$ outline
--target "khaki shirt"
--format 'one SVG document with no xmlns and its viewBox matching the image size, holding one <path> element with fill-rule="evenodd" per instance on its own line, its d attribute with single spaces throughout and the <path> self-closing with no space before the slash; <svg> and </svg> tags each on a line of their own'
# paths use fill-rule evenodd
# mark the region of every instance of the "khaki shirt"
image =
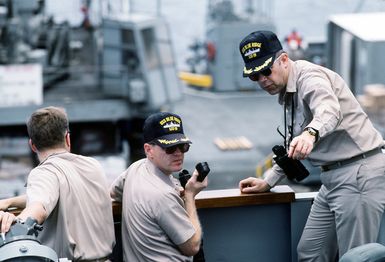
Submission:
<svg viewBox="0 0 385 262">
<path fill-rule="evenodd" d="M 49 246 L 57 253 L 59 258 L 67 258 L 71 260 L 88 260 L 106 257 L 112 253 L 112 249 L 115 242 L 111 201 L 105 176 L 101 166 L 95 159 L 69 153 L 63 153 L 50 156 L 30 172 L 27 183 L 27 204 L 35 202 L 42 203 L 49 216 L 43 224 L 43 231 L 38 235 L 42 244 Z"/>
<path fill-rule="evenodd" d="M 158 261 L 192 261 L 192 257 L 188 257 L 182 254 L 178 248 L 178 245 L 183 244 L 194 235 L 195 229 L 190 220 L 184 205 L 184 202 L 179 195 L 179 189 L 175 180 L 171 175 L 168 176 L 161 172 L 152 162 L 147 159 L 143 159 L 134 163 L 113 182 L 111 189 L 116 201 L 122 201 L 122 241 L 125 261 L 129 262 Z"/>
<path fill-rule="evenodd" d="M 285 92 L 294 94 L 294 118 L 293 137 L 300 135 L 306 127 L 311 127 L 319 131 L 319 138 L 308 158 L 313 165 L 318 166 L 349 158 L 385 145 L 381 135 L 373 126 L 367 115 L 363 110 L 345 82 L 338 74 L 324 67 L 319 66 L 303 60 L 294 61 L 290 61 L 291 65 L 287 86 L 285 91 L 280 94 L 278 103 L 283 104 L 285 99 Z M 266 181 L 272 186 L 276 184 L 284 175 L 283 171 L 275 164 L 272 169 L 266 174 Z M 288 120 L 291 117 L 287 115 Z"/>
</svg>

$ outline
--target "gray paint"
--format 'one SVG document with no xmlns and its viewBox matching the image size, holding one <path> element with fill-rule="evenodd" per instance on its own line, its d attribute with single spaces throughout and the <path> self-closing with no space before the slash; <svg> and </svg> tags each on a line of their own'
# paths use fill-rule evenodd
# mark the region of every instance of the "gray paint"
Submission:
<svg viewBox="0 0 385 262">
<path fill-rule="evenodd" d="M 249 206 L 228 208 L 202 209 L 198 211 L 204 234 L 204 247 L 205 257 L 207 261 L 222 261 L 220 262 L 233 261 L 243 262 L 250 261 L 275 261 L 279 262 L 290 261 L 291 254 L 290 239 L 290 204 L 276 204 L 272 205 Z"/>
<path fill-rule="evenodd" d="M 350 25 L 341 22 L 345 19 L 354 20 L 357 25 L 364 23 L 364 17 L 358 14 L 352 14 L 348 16 L 340 15 L 335 15 L 328 25 L 327 59 L 328 63 L 328 67 L 340 74 L 346 81 L 354 93 L 357 95 L 363 94 L 365 85 L 381 83 L 385 85 L 385 74 L 382 72 L 385 67 L 385 61 L 383 55 L 385 48 L 385 39 L 380 39 L 376 38 L 378 32 L 383 30 L 379 24 L 373 25 L 381 28 L 379 31 L 375 30 L 369 30 L 364 38 L 359 32 L 352 30 Z M 374 37 L 368 37 L 371 33 Z M 385 18 L 385 12 L 382 16 Z"/>
<path fill-rule="evenodd" d="M 204 250 L 206 261 L 235 262 L 263 261 L 270 262 L 297 262 L 297 253 L 296 249 L 308 216 L 315 194 L 311 193 L 309 197 L 302 197 L 301 194 L 296 194 L 296 199 L 293 203 L 281 204 L 259 205 L 236 207 L 199 209 L 198 212 L 203 231 Z M 385 217 L 383 217 L 378 242 L 385 245 Z"/>
<path fill-rule="evenodd" d="M 208 62 L 208 73 L 212 75 L 213 79 L 213 90 L 218 91 L 231 91 L 254 90 L 259 89 L 256 84 L 252 82 L 247 78 L 243 78 L 243 68 L 244 64 L 239 51 L 239 43 L 245 36 L 254 31 L 261 30 L 268 30 L 275 31 L 274 25 L 270 23 L 254 23 L 246 21 L 241 21 L 234 23 L 225 23 L 217 25 L 207 32 L 207 41 L 213 42 L 215 44 L 216 50 L 215 60 L 212 62 Z"/>
</svg>

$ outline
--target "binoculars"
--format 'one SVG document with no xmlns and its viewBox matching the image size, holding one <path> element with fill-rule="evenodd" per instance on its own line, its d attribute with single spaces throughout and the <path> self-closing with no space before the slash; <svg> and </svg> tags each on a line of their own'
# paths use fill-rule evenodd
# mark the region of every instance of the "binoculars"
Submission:
<svg viewBox="0 0 385 262">
<path fill-rule="evenodd" d="M 300 181 L 306 178 L 309 174 L 309 172 L 303 164 L 298 160 L 293 159 L 288 157 L 286 150 L 283 145 L 277 145 L 272 148 L 273 153 L 277 156 L 273 158 L 277 164 L 281 167 L 288 178 L 289 180 L 293 180 L 294 179 L 299 182 Z"/>
<path fill-rule="evenodd" d="M 210 169 L 207 162 L 199 162 L 195 167 L 198 172 L 198 174 L 197 181 L 202 182 L 208 174 L 210 171 Z M 181 185 L 184 189 L 187 182 L 191 177 L 191 176 L 187 170 L 185 169 L 179 173 L 179 180 L 181 184 Z"/>
</svg>

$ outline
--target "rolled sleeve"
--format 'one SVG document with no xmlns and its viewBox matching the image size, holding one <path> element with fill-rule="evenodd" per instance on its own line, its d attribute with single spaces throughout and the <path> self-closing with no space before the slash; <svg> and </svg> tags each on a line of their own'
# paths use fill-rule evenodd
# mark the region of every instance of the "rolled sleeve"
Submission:
<svg viewBox="0 0 385 262">
<path fill-rule="evenodd" d="M 306 82 L 301 89 L 303 93 L 304 100 L 307 104 L 311 112 L 312 112 L 313 118 L 307 126 L 311 127 L 319 131 L 319 137 L 323 137 L 335 130 L 342 120 L 342 114 L 339 101 L 332 88 L 330 81 L 321 77 L 312 75 L 312 77 L 307 78 Z"/>
<path fill-rule="evenodd" d="M 195 230 L 184 207 L 181 202 L 182 200 L 177 196 L 173 194 L 165 194 L 158 199 L 158 203 L 159 209 L 155 210 L 157 221 L 159 225 L 164 231 L 174 244 L 179 245 L 184 243 L 191 238 L 195 234 Z M 164 208 L 164 203 L 170 203 L 166 211 Z"/>
<path fill-rule="evenodd" d="M 268 169 L 264 174 L 264 180 L 268 183 L 270 187 L 274 187 L 276 185 L 285 177 L 285 174 L 283 170 L 276 164 L 274 164 L 272 168 Z"/>
<path fill-rule="evenodd" d="M 125 181 L 127 173 L 127 171 L 125 171 L 117 177 L 113 182 L 110 187 L 110 194 L 113 200 L 120 202 L 122 202 L 124 186 Z"/>
</svg>

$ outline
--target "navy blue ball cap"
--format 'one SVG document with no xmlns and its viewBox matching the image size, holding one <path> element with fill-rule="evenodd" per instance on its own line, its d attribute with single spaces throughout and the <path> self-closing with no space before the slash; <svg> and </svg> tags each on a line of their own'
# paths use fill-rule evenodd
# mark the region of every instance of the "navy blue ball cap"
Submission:
<svg viewBox="0 0 385 262">
<path fill-rule="evenodd" d="M 167 112 L 159 112 L 149 116 L 145 121 L 143 128 L 144 142 L 147 143 L 151 142 L 155 143 L 161 147 L 165 148 L 180 144 L 187 143 L 191 144 L 190 139 L 184 134 L 182 121 L 179 115 Z"/>
<path fill-rule="evenodd" d="M 282 46 L 275 33 L 268 31 L 255 31 L 246 36 L 240 43 L 239 47 L 241 55 L 244 61 L 245 65 L 243 71 L 243 76 L 247 77 L 271 67 L 274 62 L 276 54 L 278 51 L 282 50 Z"/>
</svg>

